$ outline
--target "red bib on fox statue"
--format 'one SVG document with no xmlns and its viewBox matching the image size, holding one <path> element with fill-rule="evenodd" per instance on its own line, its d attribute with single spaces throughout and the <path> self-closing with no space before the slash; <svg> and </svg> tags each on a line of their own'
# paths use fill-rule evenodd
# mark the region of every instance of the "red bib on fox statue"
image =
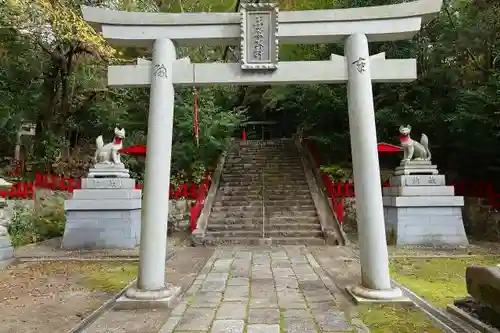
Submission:
<svg viewBox="0 0 500 333">
<path fill-rule="evenodd" d="M 405 164 L 411 162 L 412 160 L 421 161 L 430 161 L 432 156 L 428 147 L 428 137 L 424 134 L 422 134 L 420 142 L 415 141 L 411 139 L 410 135 L 411 131 L 411 125 L 406 126 L 400 126 L 399 130 L 400 136 L 400 140 L 404 153 L 404 157 L 402 161 Z"/>
</svg>

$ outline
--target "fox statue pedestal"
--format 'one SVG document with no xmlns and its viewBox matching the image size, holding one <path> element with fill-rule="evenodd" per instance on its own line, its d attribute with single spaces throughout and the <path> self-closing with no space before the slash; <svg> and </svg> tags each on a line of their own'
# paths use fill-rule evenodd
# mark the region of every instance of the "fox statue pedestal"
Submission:
<svg viewBox="0 0 500 333">
<path fill-rule="evenodd" d="M 383 199 L 387 238 L 395 240 L 396 245 L 467 245 L 468 243 L 462 219 L 462 208 L 464 204 L 463 197 L 454 195 L 454 187 L 445 185 L 445 175 L 439 175 L 437 167 L 427 160 L 412 160 L 408 162 L 403 161 L 390 180 L 391 186 L 383 189 Z"/>
<path fill-rule="evenodd" d="M 0 269 L 4 266 L 9 264 L 12 260 L 14 255 L 14 251 L 12 246 L 8 232 L 8 226 L 10 221 L 5 215 L 5 210 L 4 210 L 7 205 L 6 200 L 0 196 Z M 6 181 L 2 178 L 0 178 L 0 189 L 5 190 L 9 189 L 12 184 Z"/>
<path fill-rule="evenodd" d="M 89 171 L 88 178 L 82 179 L 82 188 L 74 191 L 72 199 L 65 201 L 66 225 L 62 242 L 62 248 L 70 249 L 77 248 L 134 248 L 140 243 L 141 214 L 141 190 L 135 190 L 135 180 L 130 178 L 129 173 L 123 164 L 103 163 L 98 163 Z"/>
</svg>

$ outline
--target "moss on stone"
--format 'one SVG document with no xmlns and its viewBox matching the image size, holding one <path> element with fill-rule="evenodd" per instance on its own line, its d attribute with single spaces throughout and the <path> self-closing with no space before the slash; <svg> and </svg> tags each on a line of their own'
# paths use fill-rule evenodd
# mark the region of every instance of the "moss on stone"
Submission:
<svg viewBox="0 0 500 333">
<path fill-rule="evenodd" d="M 426 318 L 425 314 L 420 311 L 412 305 L 392 304 L 370 304 L 358 306 L 359 315 L 363 323 L 370 329 L 371 333 L 412 333 L 416 332 L 423 333 L 440 333 L 441 330 L 433 326 L 432 322 Z"/>
<path fill-rule="evenodd" d="M 500 260 L 500 256 L 472 256 L 468 257 L 444 258 L 420 258 L 416 257 L 398 258 L 391 259 L 391 276 L 410 289 L 418 295 L 424 298 L 437 307 L 444 308 L 456 299 L 467 295 L 465 280 L 465 271 L 467 266 L 474 264 L 489 266 L 497 265 Z"/>
<path fill-rule="evenodd" d="M 138 263 L 122 262 L 116 262 L 86 262 L 79 266 L 79 270 L 82 278 L 82 284 L 92 290 L 97 290 L 112 293 L 118 292 L 130 283 L 137 275 L 138 267 Z"/>
</svg>

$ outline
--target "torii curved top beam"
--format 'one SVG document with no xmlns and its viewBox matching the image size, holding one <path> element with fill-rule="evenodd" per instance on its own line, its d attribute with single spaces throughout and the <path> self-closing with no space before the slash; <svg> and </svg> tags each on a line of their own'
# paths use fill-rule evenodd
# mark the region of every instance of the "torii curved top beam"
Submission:
<svg viewBox="0 0 500 333">
<path fill-rule="evenodd" d="M 281 44 L 325 43 L 340 40 L 354 33 L 365 33 L 370 41 L 386 41 L 407 39 L 411 38 L 420 30 L 422 23 L 429 22 L 440 10 L 444 0 L 419 0 L 413 2 L 382 6 L 341 9 L 315 10 L 280 12 L 278 37 Z M 83 18 L 94 26 L 98 31 L 102 31 L 104 37 L 113 44 L 132 46 L 149 46 L 156 38 L 168 38 L 182 45 L 214 44 L 219 45 L 239 45 L 240 37 L 240 13 L 151 13 L 118 11 L 94 7 L 82 6 Z"/>
</svg>

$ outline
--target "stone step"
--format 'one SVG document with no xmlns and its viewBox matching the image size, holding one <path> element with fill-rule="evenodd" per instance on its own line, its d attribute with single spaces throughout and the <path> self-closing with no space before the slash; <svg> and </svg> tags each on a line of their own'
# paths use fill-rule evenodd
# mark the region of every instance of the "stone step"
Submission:
<svg viewBox="0 0 500 333">
<path fill-rule="evenodd" d="M 221 185 L 218 191 L 221 195 L 226 196 L 252 196 L 261 195 L 262 191 L 260 187 L 254 189 L 246 187 L 229 187 Z M 270 188 L 265 188 L 265 193 L 266 197 L 285 196 L 289 195 L 290 196 L 301 195 L 299 196 L 310 195 L 310 191 L 309 189 L 298 187 L 300 188 Z"/>
<path fill-rule="evenodd" d="M 254 178 L 258 178 L 262 177 L 262 175 L 270 177 L 274 177 L 295 176 L 305 177 L 304 170 L 293 171 L 277 170 L 279 171 L 257 170 L 252 170 L 246 169 L 248 170 L 224 170 L 221 177 L 239 177 Z"/>
<path fill-rule="evenodd" d="M 305 176 L 304 173 L 293 173 L 287 172 L 285 173 L 277 174 L 273 174 L 263 173 L 256 175 L 251 175 L 243 173 L 241 174 L 229 173 L 222 175 L 221 179 L 234 180 L 260 180 L 263 176 L 265 180 L 266 179 L 280 180 L 289 180 L 290 182 L 293 180 L 305 180 Z"/>
<path fill-rule="evenodd" d="M 274 206 L 264 205 L 265 212 L 271 214 L 269 213 L 284 212 L 299 212 L 303 213 L 312 211 L 316 212 L 315 207 L 311 201 L 310 204 L 298 205 L 292 205 Z M 229 212 L 233 213 L 240 212 L 260 212 L 263 208 L 262 204 L 248 205 L 244 203 L 240 206 L 219 206 L 215 205 L 211 208 L 213 213 L 222 212 Z"/>
<path fill-rule="evenodd" d="M 307 230 L 311 231 L 312 230 L 316 231 L 319 230 L 321 231 L 321 226 L 318 220 L 314 222 L 308 223 L 266 223 L 264 227 L 265 230 Z M 240 223 L 213 223 L 209 222 L 208 227 L 209 231 L 236 230 L 258 230 L 262 231 L 262 222 L 258 223 L 246 223 L 248 224 Z"/>
<path fill-rule="evenodd" d="M 277 192 L 283 192 L 290 191 L 298 193 L 309 193 L 310 191 L 308 185 L 302 185 L 298 186 L 294 184 L 273 184 L 273 187 L 265 186 L 266 193 Z M 248 190 L 249 191 L 256 191 L 258 188 L 249 188 L 248 186 L 244 186 L 235 184 L 221 184 L 219 188 L 223 193 L 228 192 L 235 192 Z M 251 185 L 257 186 L 258 184 L 260 190 L 261 183 L 255 183 Z"/>
<path fill-rule="evenodd" d="M 284 159 L 290 159 L 295 160 L 300 158 L 297 153 L 289 152 L 284 152 L 281 150 L 274 150 L 258 151 L 241 150 L 238 155 L 237 151 L 226 155 L 229 159 L 277 159 L 277 155 Z"/>
<path fill-rule="evenodd" d="M 281 181 L 286 180 L 305 180 L 305 176 L 304 173 L 283 173 L 279 175 L 277 174 L 270 174 L 262 173 L 258 175 L 249 175 L 244 173 L 240 174 L 231 173 L 227 173 L 224 175 L 222 175 L 221 179 L 226 180 L 233 180 L 238 181 L 245 180 L 250 181 L 261 180 L 264 176 L 264 179 L 268 179 Z"/>
<path fill-rule="evenodd" d="M 223 201 L 234 202 L 241 202 L 254 201 L 261 202 L 263 196 L 259 194 L 255 195 L 237 195 L 225 194 L 218 192 L 216 196 L 215 202 Z M 270 195 L 266 190 L 265 197 L 266 201 L 278 201 L 282 200 L 285 201 L 292 200 L 290 201 L 300 200 L 298 201 L 305 200 L 311 200 L 312 198 L 309 192 L 303 193 L 294 193 L 288 194 L 288 192 L 281 195 L 276 195 L 274 194 Z"/>
<path fill-rule="evenodd" d="M 295 173 L 304 172 L 301 165 L 293 164 L 275 164 L 255 164 L 246 166 L 236 165 L 224 165 L 224 173 L 230 172 L 239 173 L 256 173 L 260 174 L 264 171 L 269 173 L 274 172 L 278 173 L 285 172 Z"/>
<path fill-rule="evenodd" d="M 287 189 L 292 188 L 304 188 L 309 186 L 306 180 L 300 180 L 296 179 L 284 180 L 268 179 L 264 178 L 263 180 L 247 181 L 243 180 L 239 181 L 235 180 L 231 181 L 227 180 L 223 180 L 221 184 L 232 187 L 245 187 L 254 185 L 258 185 L 260 186 L 263 182 L 265 187 L 272 187 L 267 185 L 272 185 L 273 188 L 278 187 L 286 187 Z"/>
<path fill-rule="evenodd" d="M 266 207 L 271 207 L 294 206 L 299 206 L 301 207 L 306 206 L 313 207 L 314 205 L 312 198 L 307 199 L 297 200 L 290 199 L 284 200 L 274 200 L 276 201 L 269 200 L 265 200 L 264 203 Z M 262 199 L 260 200 L 218 200 L 214 203 L 213 207 L 234 207 L 236 208 L 240 206 L 253 207 L 259 206 L 260 208 L 262 205 Z"/>
<path fill-rule="evenodd" d="M 280 180 L 294 179 L 301 180 L 305 179 L 305 175 L 303 172 L 297 173 L 286 172 L 278 174 L 273 174 L 260 172 L 257 174 L 249 174 L 249 172 L 245 172 L 237 173 L 229 171 L 222 175 L 221 179 L 238 180 L 260 180 L 264 176 L 267 180 L 268 178 Z"/>
<path fill-rule="evenodd" d="M 263 174 L 267 176 L 271 176 L 294 175 L 299 175 L 304 176 L 304 172 L 302 168 L 298 168 L 295 170 L 288 169 L 286 170 L 271 170 L 267 169 L 263 170 L 259 169 L 252 170 L 254 169 L 228 170 L 230 169 L 224 170 L 223 176 L 238 176 L 255 177 L 259 177 Z"/>
<path fill-rule="evenodd" d="M 225 160 L 229 163 L 238 163 L 242 164 L 257 163 L 292 163 L 301 162 L 301 158 L 298 156 L 283 156 L 281 152 L 271 152 L 268 154 L 264 155 L 244 154 L 240 154 L 240 156 L 236 155 L 228 155 Z"/>
<path fill-rule="evenodd" d="M 289 190 L 296 189 L 309 188 L 307 182 L 298 180 L 286 183 L 279 181 L 267 181 L 264 179 L 263 181 L 247 182 L 243 181 L 239 182 L 235 181 L 229 182 L 231 181 L 222 181 L 221 184 L 224 188 L 234 188 L 238 187 L 239 188 L 243 187 L 249 190 L 253 189 L 254 190 L 260 189 L 262 186 L 266 189 L 280 189 Z"/>
<path fill-rule="evenodd" d="M 266 222 L 270 224 L 309 224 L 307 225 L 319 223 L 318 216 L 306 217 L 282 217 L 284 216 L 268 217 L 266 215 Z M 239 217 L 221 218 L 215 218 L 212 216 L 210 216 L 209 225 L 214 224 L 246 224 L 244 225 L 261 224 L 262 222 L 262 216 L 258 217 L 251 217 L 243 218 Z"/>
<path fill-rule="evenodd" d="M 210 217 L 211 219 L 244 218 L 262 218 L 263 214 L 262 209 L 258 210 L 237 210 L 225 211 L 217 210 L 214 208 L 211 213 Z M 301 210 L 291 210 L 287 211 L 281 210 L 273 211 L 269 211 L 269 208 L 266 208 L 264 213 L 266 218 L 284 217 L 293 218 L 302 218 L 313 217 L 317 218 L 317 213 L 315 209 Z"/>
<path fill-rule="evenodd" d="M 287 158 L 283 159 L 273 158 L 274 159 L 268 158 L 250 159 L 233 157 L 235 158 L 228 158 L 224 165 L 233 166 L 240 166 L 244 167 L 259 166 L 271 165 L 284 166 L 288 165 L 293 166 L 293 165 L 297 166 L 302 165 L 302 160 L 299 158 Z"/>
<path fill-rule="evenodd" d="M 321 237 L 284 237 L 268 239 L 243 237 L 233 237 L 217 238 L 211 237 L 209 233 L 207 236 L 206 243 L 208 245 L 234 245 L 238 244 L 245 245 L 303 245 L 316 246 L 325 245 L 325 240 Z"/>
<path fill-rule="evenodd" d="M 291 160 L 296 161 L 300 161 L 301 157 L 296 153 L 293 154 L 289 153 L 284 153 L 280 150 L 275 150 L 277 151 L 257 152 L 241 151 L 240 154 L 234 153 L 225 156 L 236 159 L 260 160 L 275 160 L 286 161 Z"/>
<path fill-rule="evenodd" d="M 293 229 L 295 230 L 287 229 L 277 230 L 264 228 L 264 236 L 267 238 L 294 237 L 322 237 L 323 235 L 322 230 L 298 229 Z M 242 237 L 257 238 L 262 237 L 262 230 L 253 230 L 247 229 L 245 230 L 229 230 L 209 231 L 210 235 L 215 238 L 221 238 L 234 237 L 238 238 Z"/>
</svg>

